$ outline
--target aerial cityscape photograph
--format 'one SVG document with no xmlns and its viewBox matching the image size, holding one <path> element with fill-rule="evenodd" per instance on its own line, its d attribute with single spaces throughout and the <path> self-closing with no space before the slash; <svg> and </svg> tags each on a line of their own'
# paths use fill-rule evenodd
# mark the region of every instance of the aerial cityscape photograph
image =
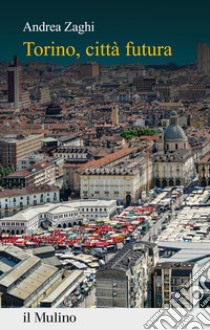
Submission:
<svg viewBox="0 0 210 330">
<path fill-rule="evenodd" d="M 74 4 L 71 12 L 64 14 L 64 8 L 52 6 L 50 10 L 43 3 L 43 12 L 39 12 L 38 1 L 34 11 L 16 13 L 16 4 L 11 12 L 10 23 L 6 23 L 6 16 L 0 20 L 0 41 L 2 48 L 0 55 L 0 310 L 22 310 L 22 323 L 76 323 L 79 309 L 100 310 L 139 310 L 144 317 L 141 321 L 142 329 L 168 329 L 162 321 L 174 328 L 201 329 L 210 324 L 210 184 L 210 65 L 209 8 L 183 5 L 183 9 L 172 1 L 170 14 L 165 0 L 160 0 L 161 7 L 154 0 L 143 1 L 141 10 L 135 9 L 133 1 L 126 6 L 114 4 L 102 9 L 82 4 L 80 13 Z M 195 306 L 201 312 L 195 316 L 191 316 Z M 30 308 L 40 311 L 32 317 Z"/>
<path fill-rule="evenodd" d="M 209 124 L 210 120 L 209 103 L 210 99 L 209 48 L 207 44 L 200 43 L 195 50 L 197 60 L 194 65 L 178 66 L 174 64 L 165 65 L 100 65 L 96 62 L 76 63 L 66 66 L 32 62 L 21 64 L 15 55 L 10 64 L 2 61 L 0 69 L 1 87 L 0 120 L 1 126 L 0 149 L 0 235 L 0 277 L 1 307 L 61 307 L 109 308 L 120 307 L 134 308 L 161 307 L 169 302 L 173 293 L 180 290 L 185 282 L 191 278 L 198 264 L 210 259 L 210 135 Z M 193 298 L 192 291 L 189 300 Z"/>
</svg>

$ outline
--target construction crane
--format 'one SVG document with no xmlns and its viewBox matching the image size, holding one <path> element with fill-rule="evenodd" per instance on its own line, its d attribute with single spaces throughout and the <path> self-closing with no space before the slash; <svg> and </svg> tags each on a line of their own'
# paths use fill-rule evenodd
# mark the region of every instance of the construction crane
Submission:
<svg viewBox="0 0 210 330">
<path fill-rule="evenodd" d="M 150 186 L 150 182 L 149 167 L 150 154 L 150 150 L 151 142 L 156 140 L 156 137 L 154 136 L 141 136 L 140 139 L 141 140 L 146 142 L 145 148 L 146 154 L 146 197 L 149 197 Z"/>
</svg>

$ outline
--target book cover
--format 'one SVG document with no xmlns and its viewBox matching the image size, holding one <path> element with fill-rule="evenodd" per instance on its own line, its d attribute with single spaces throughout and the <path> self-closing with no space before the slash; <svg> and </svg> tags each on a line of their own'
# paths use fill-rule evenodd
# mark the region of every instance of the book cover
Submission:
<svg viewBox="0 0 210 330">
<path fill-rule="evenodd" d="M 154 1 L 88 1 L 68 2 L 63 0 L 55 2 L 37 0 L 33 3 L 2 3 L 0 15 L 0 290 L 1 320 L 5 326 L 15 326 L 19 328 L 43 326 L 54 328 L 58 326 L 90 329 L 119 327 L 126 330 L 131 325 L 134 329 L 209 328 L 209 284 L 209 258 L 210 238 L 209 234 L 210 162 L 209 108 L 210 102 L 210 43 L 209 24 L 210 4 L 206 1 Z"/>
</svg>

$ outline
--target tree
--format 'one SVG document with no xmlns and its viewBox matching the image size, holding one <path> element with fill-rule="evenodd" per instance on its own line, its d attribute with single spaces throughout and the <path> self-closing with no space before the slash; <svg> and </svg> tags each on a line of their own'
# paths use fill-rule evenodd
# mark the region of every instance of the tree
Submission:
<svg viewBox="0 0 210 330">
<path fill-rule="evenodd" d="M 154 136 L 156 134 L 156 130 L 151 128 L 142 128 L 138 129 L 131 129 L 127 130 L 122 133 L 121 134 L 122 137 L 126 140 L 128 140 L 136 137 L 145 136 Z"/>
<path fill-rule="evenodd" d="M 1 186 L 3 182 L 3 178 L 10 174 L 13 170 L 11 166 L 5 167 L 2 166 L 2 164 L 0 164 L 0 184 Z"/>
</svg>

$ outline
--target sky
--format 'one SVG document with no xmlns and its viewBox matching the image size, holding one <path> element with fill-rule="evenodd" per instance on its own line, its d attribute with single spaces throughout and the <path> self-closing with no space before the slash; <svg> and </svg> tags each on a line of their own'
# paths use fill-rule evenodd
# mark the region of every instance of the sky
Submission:
<svg viewBox="0 0 210 330">
<path fill-rule="evenodd" d="M 179 65 L 195 63 L 196 57 L 196 43 L 201 42 L 207 42 L 210 46 L 210 1 L 204 0 L 130 0 L 124 1 L 114 0 L 98 1 L 88 0 L 66 1 L 62 0 L 52 1 L 37 0 L 32 2 L 23 1 L 12 4 L 8 1 L 1 4 L 0 21 L 0 61 L 11 61 L 14 55 L 18 55 L 21 62 L 32 61 L 51 62 L 65 65 L 74 62 L 96 61 L 106 64 L 136 63 L 149 64 L 161 64 L 172 62 Z M 65 21 L 71 21 L 76 24 L 81 24 L 85 21 L 94 22 L 95 32 L 82 35 L 61 32 L 57 33 L 43 32 L 22 32 L 26 22 L 33 24 L 40 24 L 44 21 L 48 24 L 59 24 L 63 26 Z M 21 44 L 25 41 L 31 41 L 41 46 L 50 45 L 53 40 L 56 45 L 73 45 L 81 55 L 79 61 L 74 57 L 44 57 L 26 57 L 26 48 Z M 129 41 L 133 41 L 137 45 L 167 45 L 172 47 L 173 57 L 125 57 L 124 45 Z M 86 57 L 85 48 L 90 45 L 95 45 L 96 41 L 100 43 L 112 45 L 114 40 L 119 47 L 120 56 L 116 57 Z"/>
</svg>

